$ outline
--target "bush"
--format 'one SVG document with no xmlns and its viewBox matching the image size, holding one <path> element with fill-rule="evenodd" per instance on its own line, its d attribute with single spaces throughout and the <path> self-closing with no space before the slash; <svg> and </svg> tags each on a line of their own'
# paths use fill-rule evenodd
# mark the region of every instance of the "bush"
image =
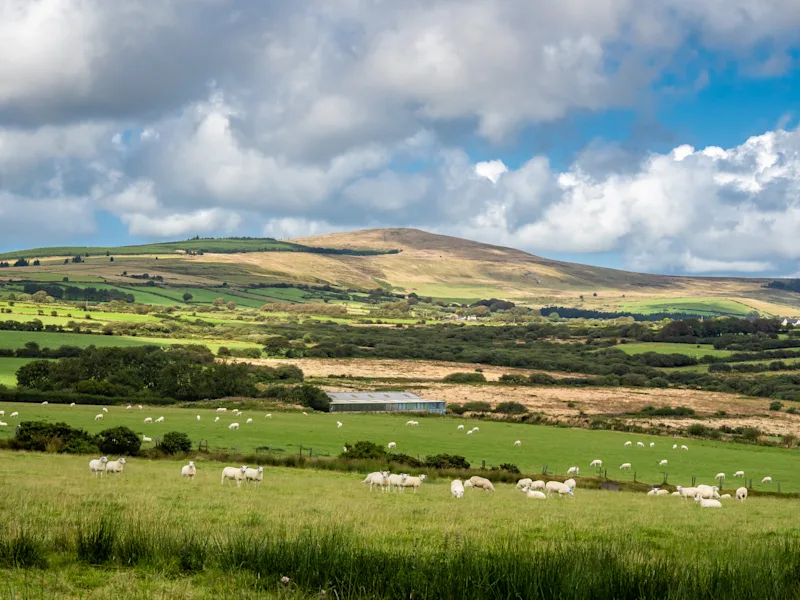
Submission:
<svg viewBox="0 0 800 600">
<path fill-rule="evenodd" d="M 438 469 L 461 469 L 465 470 L 470 468 L 470 464 L 464 457 L 457 455 L 439 454 L 431 456 L 425 458 L 425 465 L 428 467 Z"/>
<path fill-rule="evenodd" d="M 502 383 L 517 385 L 525 385 L 529 383 L 529 377 L 518 373 L 512 374 L 504 374 L 498 379 Z"/>
<path fill-rule="evenodd" d="M 518 402 L 502 402 L 495 407 L 494 412 L 500 414 L 524 414 L 528 412 L 528 409 L 522 404 Z"/>
<path fill-rule="evenodd" d="M 466 411 L 463 405 L 456 403 L 447 404 L 447 410 L 452 413 L 458 415 L 463 415 Z"/>
<path fill-rule="evenodd" d="M 520 474 L 521 472 L 517 465 L 510 463 L 501 463 L 498 469 L 511 473 Z M 495 467 L 492 467 L 492 470 L 496 470 Z"/>
<path fill-rule="evenodd" d="M 699 423 L 691 424 L 687 429 L 687 434 L 695 436 L 707 436 L 710 430 L 709 428 Z"/>
<path fill-rule="evenodd" d="M 774 401 L 770 403 L 769 408 L 770 411 L 780 411 L 783 407 L 783 403 L 779 401 Z"/>
<path fill-rule="evenodd" d="M 545 373 L 532 373 L 528 378 L 530 383 L 534 385 L 554 385 L 556 382 L 555 378 Z"/>
<path fill-rule="evenodd" d="M 687 407 L 681 407 L 681 406 L 673 408 L 668 406 L 658 407 L 657 408 L 651 405 L 641 408 L 641 414 L 649 416 L 693 416 L 696 414 L 694 409 Z"/>
<path fill-rule="evenodd" d="M 344 443 L 349 452 L 340 454 L 340 458 L 353 459 L 381 459 L 386 458 L 387 454 L 386 449 L 370 441 L 358 441 L 354 444 Z"/>
<path fill-rule="evenodd" d="M 105 454 L 134 456 L 138 454 L 142 442 L 138 435 L 128 427 L 122 426 L 112 428 L 107 429 L 100 432 L 97 437 L 99 450 Z"/>
<path fill-rule="evenodd" d="M 443 382 L 454 383 L 481 383 L 486 382 L 486 378 L 482 373 L 472 372 L 473 373 L 465 372 L 458 372 L 449 374 L 443 378 Z"/>
<path fill-rule="evenodd" d="M 788 408 L 786 411 L 787 414 L 791 414 L 793 415 L 798 413 L 798 412 L 797 408 L 793 407 Z"/>
<path fill-rule="evenodd" d="M 190 451 L 192 447 L 192 443 L 189 437 L 186 433 L 173 431 L 164 434 L 159 447 L 162 451 L 168 454 L 174 454 L 180 452 L 186 452 Z"/>
<path fill-rule="evenodd" d="M 482 401 L 475 401 L 471 402 L 464 403 L 463 407 L 465 412 L 492 412 L 492 407 L 488 402 Z"/>
<path fill-rule="evenodd" d="M 41 421 L 26 421 L 21 423 L 14 439 L 14 446 L 18 449 L 41 451 L 52 450 L 54 449 L 59 452 L 68 452 L 67 447 L 82 447 L 91 446 L 96 449 L 95 438 L 82 429 L 74 428 L 62 422 L 54 423 L 49 423 Z"/>
</svg>

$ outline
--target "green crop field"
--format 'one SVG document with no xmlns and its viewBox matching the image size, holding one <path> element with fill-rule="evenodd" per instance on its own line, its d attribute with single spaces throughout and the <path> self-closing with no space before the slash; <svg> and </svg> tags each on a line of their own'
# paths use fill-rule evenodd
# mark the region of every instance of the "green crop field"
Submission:
<svg viewBox="0 0 800 600">
<path fill-rule="evenodd" d="M 576 489 L 574 498 L 531 501 L 509 484 L 497 484 L 495 494 L 470 489 L 460 501 L 450 497 L 448 480 L 425 481 L 418 493 L 370 493 L 361 475 L 266 467 L 262 486 L 220 485 L 221 464 L 198 460 L 195 481 L 182 480 L 178 473 L 185 461 L 130 459 L 122 475 L 93 478 L 88 469 L 89 456 L 0 452 L 0 515 L 0 576 L 7 597 L 178 598 L 467 598 L 615 598 L 794 598 L 798 588 L 795 554 L 800 530 L 797 500 L 753 497 L 743 504 L 727 501 L 715 512 L 675 498 Z"/>
<path fill-rule="evenodd" d="M 635 313 L 646 314 L 665 312 L 670 313 L 685 313 L 706 316 L 744 316 L 753 312 L 753 308 L 736 301 L 720 298 L 712 298 L 675 298 L 634 301 L 622 303 L 619 309 Z"/>
<path fill-rule="evenodd" d="M 657 342 L 642 342 L 636 343 L 620 344 L 613 347 L 620 350 L 628 354 L 641 354 L 647 352 L 653 352 L 665 354 L 681 354 L 698 358 L 707 355 L 722 357 L 730 356 L 733 352 L 725 350 L 717 350 L 712 345 L 706 344 L 688 344 Z"/>
<path fill-rule="evenodd" d="M 407 415 L 371 415 L 276 413 L 268 420 L 263 410 L 246 410 L 241 418 L 204 409 L 166 407 L 147 407 L 143 410 L 112 406 L 102 422 L 93 420 L 100 408 L 91 406 L 0 404 L 0 409 L 19 411 L 21 420 L 61 421 L 94 432 L 116 425 L 126 425 L 139 434 L 154 438 L 168 431 L 185 431 L 194 441 L 207 440 L 211 450 L 237 450 L 243 453 L 269 447 L 277 452 L 298 453 L 301 445 L 306 453 L 313 447 L 315 455 L 338 455 L 346 443 L 368 440 L 384 445 L 391 441 L 397 442 L 397 451 L 415 456 L 447 453 L 465 456 L 474 466 L 513 463 L 525 472 L 538 473 L 547 464 L 549 472 L 564 475 L 570 466 L 578 465 L 585 476 L 593 473 L 588 464 L 595 459 L 602 459 L 612 478 L 627 480 L 637 479 L 649 483 L 661 483 L 666 470 L 670 483 L 687 485 L 695 475 L 699 482 L 714 483 L 713 478 L 718 472 L 733 473 L 741 469 L 754 481 L 755 489 L 774 490 L 780 480 L 782 491 L 800 491 L 800 480 L 796 470 L 797 452 L 785 449 L 696 440 L 684 441 L 642 435 L 493 422 L 474 422 L 481 430 L 470 436 L 455 428 L 459 423 L 472 424 L 469 420 L 450 418 L 422 418 L 419 427 L 406 426 Z M 143 424 L 144 417 L 166 417 L 163 424 Z M 765 474 L 774 478 L 773 486 L 758 483 Z M 672 450 L 673 443 L 688 444 L 690 451 Z M 656 444 L 655 448 L 637 449 L 636 441 Z M 632 471 L 619 471 L 618 466 L 625 462 L 632 462 Z M 226 427 L 233 422 L 240 422 L 240 430 L 230 430 Z M 669 460 L 668 469 L 657 466 L 661 459 Z M 634 448 L 623 448 L 626 440 L 634 441 Z M 521 440 L 521 447 L 514 447 L 514 440 Z M 344 423 L 340 430 L 336 425 L 337 419 Z M 11 435 L 9 431 L 0 431 L 0 436 Z M 255 419 L 253 423 L 245 424 L 248 417 Z M 729 479 L 728 486 L 737 481 Z"/>
<path fill-rule="evenodd" d="M 17 385 L 16 372 L 19 368 L 32 360 L 33 359 L 16 358 L 0 357 L 0 385 L 4 385 L 10 387 L 14 387 Z"/>
</svg>

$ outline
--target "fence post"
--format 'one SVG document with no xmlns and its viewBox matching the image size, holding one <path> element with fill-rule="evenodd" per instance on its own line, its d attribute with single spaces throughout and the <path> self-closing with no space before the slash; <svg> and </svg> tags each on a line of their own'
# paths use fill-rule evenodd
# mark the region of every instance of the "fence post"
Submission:
<svg viewBox="0 0 800 600">
<path fill-rule="evenodd" d="M 300 446 L 299 454 L 302 458 L 303 451 L 303 447 L 301 444 Z"/>
<path fill-rule="evenodd" d="M 486 468 L 486 461 L 484 460 L 482 460 L 482 470 L 485 470 Z"/>
<path fill-rule="evenodd" d="M 692 487 L 695 487 L 696 481 L 696 476 L 692 476 Z"/>
<path fill-rule="evenodd" d="M 607 467 L 604 471 L 604 478 L 607 479 Z"/>
<path fill-rule="evenodd" d="M 781 490 L 780 481 L 778 481 L 777 484 L 778 493 L 781 493 Z"/>
<path fill-rule="evenodd" d="M 269 457 L 270 453 L 270 448 L 268 445 L 267 450 L 267 454 Z"/>
<path fill-rule="evenodd" d="M 635 471 L 634 474 L 633 481 L 636 482 L 637 482 L 637 474 Z"/>
<path fill-rule="evenodd" d="M 749 482 L 749 486 L 748 486 L 751 490 L 753 486 L 752 482 L 752 478 L 750 478 Z"/>
<path fill-rule="evenodd" d="M 666 472 L 664 472 L 664 478 L 663 482 L 664 484 L 668 484 L 668 473 Z"/>
</svg>

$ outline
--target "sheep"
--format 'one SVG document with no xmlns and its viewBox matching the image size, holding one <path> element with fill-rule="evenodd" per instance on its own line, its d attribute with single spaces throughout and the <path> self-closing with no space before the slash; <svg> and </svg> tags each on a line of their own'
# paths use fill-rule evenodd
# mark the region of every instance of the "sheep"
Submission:
<svg viewBox="0 0 800 600">
<path fill-rule="evenodd" d="M 111 473 L 121 474 L 126 463 L 126 459 L 123 457 L 121 457 L 116 461 L 107 462 L 105 471 L 110 474 Z"/>
<path fill-rule="evenodd" d="M 655 443 L 653 442 L 651 442 L 649 446 L 651 447 L 649 448 L 653 448 L 655 447 Z"/>
<path fill-rule="evenodd" d="M 556 481 L 549 481 L 546 485 L 548 496 L 552 496 L 555 492 L 560 496 L 570 495 L 574 495 L 573 490 L 563 483 Z"/>
<path fill-rule="evenodd" d="M 346 453 L 348 452 L 348 450 L 346 446 L 343 447 L 343 452 Z"/>
<path fill-rule="evenodd" d="M 308 416 L 307 412 L 303 411 L 303 413 L 301 413 L 305 416 Z"/>
<path fill-rule="evenodd" d="M 426 474 L 422 474 L 416 477 L 411 477 L 407 476 L 400 485 L 404 488 L 412 488 L 415 494 L 418 488 L 422 485 L 422 483 L 426 478 Z"/>
<path fill-rule="evenodd" d="M 0 421 L 0 427 L 5 427 L 9 425 L 6 422 Z"/>
<path fill-rule="evenodd" d="M 725 479 L 726 477 L 725 473 L 721 472 L 717 474 L 716 473 L 715 479 Z"/>
<path fill-rule="evenodd" d="M 108 409 L 104 407 L 103 406 L 102 410 L 104 413 L 108 413 Z"/>
<path fill-rule="evenodd" d="M 645 446 L 643 442 L 637 442 L 637 447 L 642 448 L 646 447 Z"/>
<path fill-rule="evenodd" d="M 695 502 L 698 503 L 701 508 L 722 508 L 722 504 L 719 500 L 702 498 L 699 494 L 695 496 Z"/>
<path fill-rule="evenodd" d="M 659 490 L 655 488 L 650 490 L 649 490 L 646 495 L 649 496 L 656 496 L 658 491 Z"/>
<path fill-rule="evenodd" d="M 218 413 L 227 412 L 227 408 L 220 407 L 216 409 L 217 414 Z"/>
<path fill-rule="evenodd" d="M 597 460 L 593 460 L 590 464 L 590 467 L 595 467 L 599 468 L 602 467 L 602 460 L 596 459 Z"/>
<path fill-rule="evenodd" d="M 458 425 L 457 428 L 457 430 L 464 430 L 464 425 Z"/>
<path fill-rule="evenodd" d="M 238 422 L 233 422 L 235 423 L 231 423 L 228 427 L 229 430 L 238 430 L 240 426 Z"/>
<path fill-rule="evenodd" d="M 717 488 L 715 486 L 711 486 L 700 484 L 696 488 L 695 496 L 699 496 L 706 499 L 711 499 L 720 496 L 717 492 Z"/>
<path fill-rule="evenodd" d="M 148 417 L 144 419 L 144 423 L 152 423 L 153 421 L 154 420 L 150 417 Z"/>
<path fill-rule="evenodd" d="M 471 435 L 474 433 L 472 432 L 474 431 L 470 430 L 466 432 L 467 435 Z"/>
<path fill-rule="evenodd" d="M 413 425 L 415 424 L 415 421 L 411 420 L 410 420 L 406 422 L 406 426 Z"/>
<path fill-rule="evenodd" d="M 4 410 L 0 410 L 0 417 L 3 417 L 5 415 L 5 411 Z"/>
<path fill-rule="evenodd" d="M 516 485 L 516 488 L 522 490 L 529 487 L 533 482 L 533 480 L 529 478 L 523 478 L 518 481 Z"/>
<path fill-rule="evenodd" d="M 246 421 L 246 424 L 249 424 L 253 422 L 253 419 L 252 418 L 248 418 Z"/>
<path fill-rule="evenodd" d="M 140 410 L 144 409 L 143 408 L 143 406 L 141 405 L 137 405 L 137 408 Z"/>
<path fill-rule="evenodd" d="M 631 463 L 624 463 L 618 468 L 621 470 L 630 470 L 631 468 Z"/>
<path fill-rule="evenodd" d="M 761 483 L 764 484 L 768 483 L 772 483 L 772 478 L 769 476 L 767 476 L 762 479 Z"/>
<path fill-rule="evenodd" d="M 576 481 L 573 479 L 568 479 L 564 481 L 564 484 L 568 487 L 573 490 L 576 488 Z"/>
<path fill-rule="evenodd" d="M 164 422 L 164 418 L 165 417 L 161 416 L 155 420 L 155 423 L 162 423 Z"/>
<path fill-rule="evenodd" d="M 270 418 L 270 419 L 272 418 L 272 414 L 270 413 L 271 414 L 267 414 L 266 413 L 265 418 Z"/>
<path fill-rule="evenodd" d="M 744 471 L 740 470 L 741 471 L 736 471 L 733 476 L 734 478 L 741 477 L 739 478 L 744 478 Z"/>
<path fill-rule="evenodd" d="M 667 466 L 668 464 L 668 460 L 664 459 L 665 460 L 661 460 L 658 464 L 660 465 L 658 466 Z"/>
<path fill-rule="evenodd" d="M 627 441 L 624 443 L 624 447 L 630 447 L 632 446 L 632 442 L 631 441 Z"/>
<path fill-rule="evenodd" d="M 526 490 L 526 497 L 530 499 L 546 500 L 547 498 L 546 494 L 540 491 L 536 490 Z"/>
<path fill-rule="evenodd" d="M 391 449 L 396 448 L 396 443 L 394 442 L 389 442 L 388 444 L 388 448 Z"/>
<path fill-rule="evenodd" d="M 670 494 L 668 490 L 660 489 L 657 490 L 657 495 L 660 496 L 666 496 Z"/>
<path fill-rule="evenodd" d="M 389 476 L 389 472 L 374 472 L 367 475 L 365 479 L 361 482 L 364 484 L 369 483 L 369 491 L 372 492 L 373 486 L 377 486 L 382 489 L 385 493 L 389 484 L 388 480 Z"/>
<path fill-rule="evenodd" d="M 531 483 L 529 487 L 532 490 L 538 490 L 536 489 L 544 490 L 546 489 L 546 485 L 544 481 L 542 480 L 536 480 Z"/>
<path fill-rule="evenodd" d="M 694 497 L 697 492 L 697 487 L 685 487 L 677 486 L 676 489 L 682 499 L 686 499 L 690 497 Z"/>
<path fill-rule="evenodd" d="M 194 462 L 190 461 L 187 465 L 183 466 L 181 470 L 181 477 L 188 478 L 186 479 L 192 480 L 196 474 L 196 468 Z"/>
<path fill-rule="evenodd" d="M 103 420 L 104 417 L 102 413 L 100 413 L 96 415 L 94 419 L 95 421 L 99 420 Z"/>
<path fill-rule="evenodd" d="M 471 487 L 493 492 L 495 491 L 493 484 L 487 479 L 482 477 L 476 476 L 472 476 L 469 480 Z"/>
<path fill-rule="evenodd" d="M 579 467 L 577 466 L 573 466 L 568 469 L 567 474 L 569 475 L 573 475 L 578 476 L 579 474 Z"/>
<path fill-rule="evenodd" d="M 220 418 L 218 415 L 216 418 L 215 416 L 215 422 L 214 420 L 215 424 L 217 422 L 219 422 Z"/>
<path fill-rule="evenodd" d="M 724 494 L 720 496 L 720 499 L 731 499 L 731 495 L 729 494 Z"/>
<path fill-rule="evenodd" d="M 521 446 L 521 442 L 520 440 L 516 440 L 514 443 L 515 448 L 516 447 L 520 447 Z"/>
<path fill-rule="evenodd" d="M 409 476 L 406 474 L 390 474 L 388 477 L 388 483 L 389 491 L 395 491 L 399 492 L 401 487 Z"/>
<path fill-rule="evenodd" d="M 99 459 L 91 460 L 89 463 L 90 472 L 96 477 L 98 476 L 102 477 L 105 470 L 108 460 L 106 457 L 102 457 Z"/>
<path fill-rule="evenodd" d="M 736 499 L 742 502 L 743 502 L 747 499 L 748 493 L 747 489 L 744 487 L 740 487 L 736 490 L 735 495 Z"/>
<path fill-rule="evenodd" d="M 144 435 L 143 436 L 143 442 L 152 442 L 152 438 L 148 437 Z"/>
<path fill-rule="evenodd" d="M 337 428 L 342 428 L 343 425 L 342 422 L 338 421 L 337 422 Z"/>
<path fill-rule="evenodd" d="M 126 410 L 128 410 L 132 409 L 132 405 L 128 404 L 126 407 Z"/>
<path fill-rule="evenodd" d="M 481 431 L 479 429 L 479 426 L 478 428 L 477 426 L 473 428 L 473 431 L 477 432 Z"/>
<path fill-rule="evenodd" d="M 201 420 L 201 416 L 199 415 L 197 415 L 196 418 L 197 421 L 200 421 Z"/>
<path fill-rule="evenodd" d="M 16 411 L 15 411 L 10 414 L 10 418 L 17 418 L 19 417 L 19 413 Z"/>
<path fill-rule="evenodd" d="M 681 450 L 683 450 L 688 451 L 688 447 L 685 445 L 681 445 Z"/>
<path fill-rule="evenodd" d="M 40 404 L 43 406 L 47 406 L 49 404 L 48 401 L 44 401 Z"/>
<path fill-rule="evenodd" d="M 450 487 L 451 494 L 454 498 L 458 499 L 463 498 L 464 492 L 464 487 L 463 483 L 459 480 L 452 480 Z"/>
<path fill-rule="evenodd" d="M 240 468 L 232 467 L 227 467 L 223 468 L 221 478 L 221 484 L 224 485 L 227 480 L 235 480 L 237 484 L 237 488 L 241 486 L 241 481 L 244 479 L 247 468 L 246 466 L 241 466 Z"/>
<path fill-rule="evenodd" d="M 675 496 L 677 497 L 681 496 L 681 492 L 679 491 L 676 491 L 672 492 L 671 496 Z"/>
<path fill-rule="evenodd" d="M 473 486 L 471 481 L 468 480 L 464 482 L 464 485 L 465 489 L 468 488 L 472 488 Z"/>
<path fill-rule="evenodd" d="M 71 402 L 70 405 L 70 407 L 74 407 L 76 404 L 75 402 Z"/>
<path fill-rule="evenodd" d="M 673 445 L 672 449 L 674 450 L 678 448 L 678 445 L 677 444 L 673 444 Z"/>
<path fill-rule="evenodd" d="M 263 479 L 263 466 L 259 466 L 257 469 L 247 468 L 244 474 L 246 485 L 252 482 L 259 487 Z"/>
</svg>

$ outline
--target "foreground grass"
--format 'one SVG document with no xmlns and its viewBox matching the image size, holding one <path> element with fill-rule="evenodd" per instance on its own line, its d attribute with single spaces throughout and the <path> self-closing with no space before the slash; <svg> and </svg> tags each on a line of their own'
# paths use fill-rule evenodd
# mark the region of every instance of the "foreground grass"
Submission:
<svg viewBox="0 0 800 600">
<path fill-rule="evenodd" d="M 1 452 L 0 457 L 0 575 L 12 595 L 46 597 L 87 595 L 94 597 L 289 597 L 394 598 L 735 598 L 753 597 L 792 598 L 800 591 L 800 517 L 795 501 L 753 497 L 745 504 L 727 503 L 721 511 L 705 511 L 677 499 L 578 489 L 574 499 L 534 502 L 507 485 L 499 485 L 495 494 L 471 491 L 459 502 L 450 497 L 448 482 L 426 482 L 417 494 L 371 494 L 358 476 L 286 469 L 266 469 L 262 488 L 221 486 L 218 477 L 221 465 L 199 461 L 197 481 L 180 481 L 178 461 L 130 460 L 122 477 L 91 478 L 85 457 Z M 294 580 L 288 587 L 279 582 L 283 575 Z M 47 473 L 47 477 L 31 477 L 30 473 Z"/>
<path fill-rule="evenodd" d="M 0 403 L 0 410 L 20 412 L 19 420 L 5 419 L 11 426 L 0 429 L 0 438 L 13 436 L 13 424 L 23 420 L 62 421 L 93 433 L 118 425 L 128 426 L 138 433 L 154 439 L 168 431 L 185 431 L 196 446 L 200 440 L 207 440 L 211 451 L 234 451 L 251 454 L 256 451 L 298 454 L 301 446 L 306 456 L 313 447 L 314 455 L 337 456 L 345 444 L 367 439 L 384 446 L 393 440 L 397 445 L 396 451 L 414 456 L 447 453 L 465 456 L 475 467 L 513 463 L 526 473 L 540 473 L 546 464 L 549 473 L 564 474 L 570 466 L 579 465 L 584 476 L 597 473 L 588 466 L 593 459 L 603 459 L 610 478 L 628 481 L 637 476 L 638 481 L 656 484 L 662 482 L 666 471 L 671 484 L 690 485 L 694 475 L 699 483 L 715 484 L 714 476 L 720 471 L 728 474 L 725 488 L 738 487 L 743 481 L 731 478 L 734 472 L 743 469 L 758 491 L 776 491 L 779 481 L 783 492 L 800 491 L 800 480 L 797 475 L 798 450 L 696 440 L 685 440 L 614 432 L 552 427 L 502 422 L 481 422 L 458 418 L 420 417 L 418 427 L 406 426 L 409 415 L 342 414 L 275 412 L 270 420 L 264 417 L 266 410 L 244 410 L 243 417 L 235 417 L 230 413 L 218 414 L 212 409 L 157 407 L 126 410 L 124 406 L 110 406 L 102 421 L 93 420 L 101 408 L 93 406 L 79 406 Z M 463 423 L 467 429 L 477 425 L 481 430 L 470 437 L 455 428 Z M 165 416 L 164 424 L 143 424 L 144 417 L 155 418 Z M 672 450 L 675 443 L 688 445 L 690 451 Z M 632 463 L 632 471 L 622 471 L 617 467 L 626 462 Z M 766 474 L 773 478 L 774 484 L 760 484 Z M 240 422 L 240 430 L 227 429 L 231 422 Z M 669 461 L 667 468 L 657 465 L 662 458 Z M 630 439 L 634 447 L 626 448 L 622 445 Z M 638 440 L 645 444 L 645 448 L 636 448 Z M 342 421 L 343 427 L 337 429 L 336 420 Z M 513 446 L 516 439 L 521 441 L 521 447 Z M 253 417 L 254 423 L 247 424 L 245 419 Z"/>
</svg>

